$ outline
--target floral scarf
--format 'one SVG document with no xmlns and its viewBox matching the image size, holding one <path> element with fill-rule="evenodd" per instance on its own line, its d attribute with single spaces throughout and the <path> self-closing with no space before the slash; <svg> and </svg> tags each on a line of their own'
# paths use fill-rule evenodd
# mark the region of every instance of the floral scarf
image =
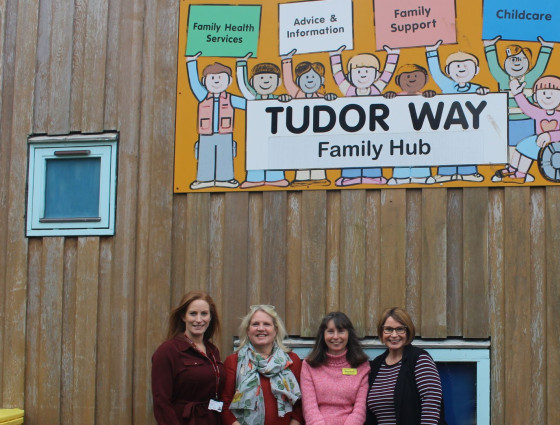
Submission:
<svg viewBox="0 0 560 425">
<path fill-rule="evenodd" d="M 300 388 L 294 374 L 289 368 L 293 362 L 289 356 L 275 344 L 271 355 L 266 359 L 256 352 L 252 345 L 249 341 L 238 353 L 238 357 L 236 377 L 236 391 L 230 405 L 230 409 L 241 425 L 264 425 L 265 415 L 264 399 L 260 382 L 260 374 L 270 379 L 272 393 L 277 402 L 279 416 L 283 417 L 292 410 L 292 406 L 301 396 Z"/>
</svg>

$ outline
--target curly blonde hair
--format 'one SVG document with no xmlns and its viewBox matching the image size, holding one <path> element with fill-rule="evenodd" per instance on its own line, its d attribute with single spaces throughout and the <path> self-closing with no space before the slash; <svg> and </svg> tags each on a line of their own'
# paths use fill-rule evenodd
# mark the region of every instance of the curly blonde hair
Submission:
<svg viewBox="0 0 560 425">
<path fill-rule="evenodd" d="M 247 331 L 250 325 L 250 323 L 254 315 L 258 311 L 262 311 L 271 317 L 276 331 L 277 332 L 275 340 L 276 343 L 281 350 L 285 352 L 289 352 L 292 350 L 284 345 L 283 341 L 287 335 L 284 323 L 276 311 L 275 306 L 260 304 L 251 306 L 249 312 L 243 317 L 238 331 L 240 340 L 239 348 L 235 351 L 238 351 L 246 345 L 249 340 Z"/>
</svg>

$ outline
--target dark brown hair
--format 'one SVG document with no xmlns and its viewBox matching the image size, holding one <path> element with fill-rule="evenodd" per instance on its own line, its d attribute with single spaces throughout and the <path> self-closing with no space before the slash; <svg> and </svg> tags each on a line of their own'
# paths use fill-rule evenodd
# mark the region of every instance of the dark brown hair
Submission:
<svg viewBox="0 0 560 425">
<path fill-rule="evenodd" d="M 377 329 L 379 340 L 383 342 L 383 327 L 386 320 L 390 317 L 401 324 L 406 327 L 407 338 L 404 345 L 410 344 L 413 340 L 415 336 L 415 326 L 409 314 L 403 309 L 399 307 L 392 307 L 384 310 L 378 322 Z"/>
<path fill-rule="evenodd" d="M 174 309 L 172 311 L 169 318 L 168 339 L 172 339 L 177 335 L 185 332 L 185 325 L 184 318 L 189 306 L 193 301 L 202 300 L 209 304 L 210 314 L 210 323 L 204 334 L 203 339 L 205 340 L 211 340 L 215 334 L 219 333 L 220 329 L 220 323 L 215 303 L 208 293 L 201 291 L 190 291 L 183 296 L 178 306 Z"/>
<path fill-rule="evenodd" d="M 315 71 L 319 76 L 324 77 L 325 73 L 325 68 L 323 64 L 319 62 L 313 62 L 305 61 L 298 64 L 295 68 L 295 75 L 297 79 L 303 75 L 311 70 Z"/>
<path fill-rule="evenodd" d="M 328 349 L 325 340 L 324 333 L 331 319 L 335 327 L 339 330 L 347 330 L 348 336 L 346 359 L 353 369 L 368 360 L 368 357 L 363 350 L 358 337 L 351 321 L 345 313 L 341 312 L 331 312 L 324 317 L 317 332 L 314 347 L 306 359 L 307 363 L 312 367 L 319 367 L 327 362 L 327 353 Z"/>
<path fill-rule="evenodd" d="M 250 79 L 251 79 L 256 75 L 265 73 L 268 74 L 273 74 L 277 76 L 278 77 L 280 77 L 281 71 L 280 73 L 280 68 L 276 65 L 272 63 L 259 63 L 252 68 L 251 75 Z"/>
</svg>

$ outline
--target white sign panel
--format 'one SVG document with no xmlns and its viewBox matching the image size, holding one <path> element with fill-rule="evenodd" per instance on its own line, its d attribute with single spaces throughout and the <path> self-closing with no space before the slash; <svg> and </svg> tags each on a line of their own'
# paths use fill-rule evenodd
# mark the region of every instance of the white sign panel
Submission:
<svg viewBox="0 0 560 425">
<path fill-rule="evenodd" d="M 507 162 L 507 96 L 504 92 L 485 95 L 469 94 L 439 95 L 429 99 L 418 96 L 398 96 L 393 99 L 385 99 L 380 96 L 342 98 L 329 102 L 324 99 L 295 99 L 285 103 L 277 101 L 249 101 L 247 108 L 247 131 L 246 166 L 251 170 L 330 169 L 380 167 L 502 164 Z"/>
<path fill-rule="evenodd" d="M 325 0 L 321 1 L 311 1 L 283 4 L 279 4 L 279 36 L 280 54 L 284 55 L 295 49 L 300 53 L 306 53 L 334 51 L 345 44 L 347 50 L 353 50 L 353 25 L 352 0 Z"/>
</svg>

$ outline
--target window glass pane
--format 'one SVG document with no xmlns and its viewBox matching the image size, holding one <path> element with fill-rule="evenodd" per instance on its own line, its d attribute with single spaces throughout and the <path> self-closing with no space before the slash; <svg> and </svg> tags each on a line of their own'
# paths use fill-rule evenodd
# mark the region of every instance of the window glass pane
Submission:
<svg viewBox="0 0 560 425">
<path fill-rule="evenodd" d="M 448 425 L 472 425 L 476 424 L 476 384 L 477 364 L 474 362 L 437 362 L 437 366 L 440 374 L 444 396 L 445 414 L 445 418 Z"/>
<path fill-rule="evenodd" d="M 45 209 L 44 218 L 53 218 L 99 217 L 99 209 L 100 177 L 101 158 L 80 158 L 46 159 L 46 168 Z"/>
</svg>

